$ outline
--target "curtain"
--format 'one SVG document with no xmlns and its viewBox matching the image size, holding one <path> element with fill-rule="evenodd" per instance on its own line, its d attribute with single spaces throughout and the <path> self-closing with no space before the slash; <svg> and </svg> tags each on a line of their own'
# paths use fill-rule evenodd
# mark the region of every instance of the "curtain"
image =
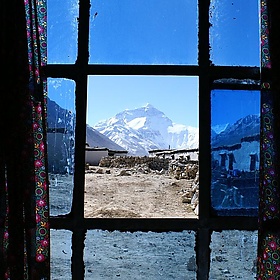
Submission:
<svg viewBox="0 0 280 280">
<path fill-rule="evenodd" d="M 280 6 L 279 1 L 271 0 L 261 0 L 261 140 L 261 153 L 259 215 L 257 279 L 280 279 L 280 188 L 279 184 L 280 164 L 280 157 L 279 153 L 280 137 L 279 133 L 280 127 L 280 45 L 280 20 L 279 16 L 280 12 Z"/>
<path fill-rule="evenodd" d="M 0 127 L 1 131 L 0 144 L 0 279 L 18 280 L 25 279 L 50 279 L 49 230 L 48 191 L 46 148 L 46 81 L 40 68 L 46 64 L 46 5 L 45 0 L 2 0 L 0 5 L 1 21 L 1 73 L 3 79 L 0 86 Z"/>
</svg>

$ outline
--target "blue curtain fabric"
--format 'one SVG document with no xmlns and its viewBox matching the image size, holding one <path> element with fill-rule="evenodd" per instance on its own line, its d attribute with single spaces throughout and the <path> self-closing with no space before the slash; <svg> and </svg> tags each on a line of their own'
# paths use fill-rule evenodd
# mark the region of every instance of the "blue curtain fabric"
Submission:
<svg viewBox="0 0 280 280">
<path fill-rule="evenodd" d="M 0 279 L 50 279 L 49 230 L 48 189 L 46 147 L 46 80 L 43 76 L 41 69 L 46 63 L 46 1 L 26 0 L 5 0 L 0 3 L 1 23 L 1 58 L 3 69 L 3 81 L 0 86 L 1 93 L 0 98 L 0 127 L 1 131 L 0 144 Z"/>
</svg>

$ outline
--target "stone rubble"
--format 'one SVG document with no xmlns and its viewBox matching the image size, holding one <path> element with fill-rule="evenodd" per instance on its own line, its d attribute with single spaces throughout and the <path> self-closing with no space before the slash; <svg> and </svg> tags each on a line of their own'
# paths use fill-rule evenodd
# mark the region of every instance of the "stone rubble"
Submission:
<svg viewBox="0 0 280 280">
<path fill-rule="evenodd" d="M 169 159 L 167 159 L 156 157 L 145 157 L 147 156 L 141 157 L 135 156 L 115 157 L 111 157 L 110 156 L 102 158 L 99 164 L 100 167 L 119 168 L 133 168 L 137 170 L 138 172 L 138 169 L 148 173 L 152 171 L 155 171 L 168 170 L 169 166 Z"/>
<path fill-rule="evenodd" d="M 124 168 L 120 172 L 118 176 L 128 176 L 134 173 L 140 172 L 146 174 L 153 173 L 161 175 L 161 174 L 168 175 L 175 178 L 176 180 L 180 180 L 185 179 L 187 183 L 185 187 L 182 191 L 182 203 L 186 203 L 190 204 L 195 214 L 198 215 L 199 203 L 199 170 L 198 161 L 194 161 L 187 159 L 189 158 L 181 157 L 178 159 L 173 159 L 158 157 L 149 157 L 145 156 L 143 157 L 135 156 L 115 157 L 109 156 L 101 159 L 98 167 L 107 168 Z M 102 173 L 103 171 L 99 169 L 93 168 L 87 164 L 85 168 L 87 173 L 93 172 L 98 173 Z M 106 170 L 105 173 L 109 173 L 111 171 Z"/>
<path fill-rule="evenodd" d="M 169 174 L 174 176 L 177 180 L 184 179 L 189 180 L 191 181 L 191 185 L 187 184 L 186 185 L 185 189 L 183 190 L 182 199 L 182 203 L 187 203 L 191 205 L 191 207 L 196 215 L 198 215 L 199 203 L 199 169 L 198 162 L 196 161 L 191 161 L 183 157 L 178 158 L 180 159 L 175 160 L 171 160 L 169 168 Z"/>
</svg>

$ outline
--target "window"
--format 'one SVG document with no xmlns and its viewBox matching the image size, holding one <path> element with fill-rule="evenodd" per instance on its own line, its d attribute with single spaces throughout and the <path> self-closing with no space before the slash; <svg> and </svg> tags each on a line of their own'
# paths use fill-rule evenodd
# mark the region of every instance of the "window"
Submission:
<svg viewBox="0 0 280 280">
<path fill-rule="evenodd" d="M 49 97 L 55 96 L 56 104 L 49 102 L 53 107 L 58 125 L 52 126 L 49 120 L 49 138 L 54 144 L 49 149 L 64 168 L 55 172 L 58 163 L 53 162 L 53 174 L 49 174 L 52 186 L 61 186 L 59 195 L 51 189 L 51 233 L 52 250 L 52 275 L 58 279 L 66 276 L 73 279 L 91 279 L 97 275 L 102 279 L 122 278 L 131 270 L 143 280 L 154 273 L 165 275 L 171 279 L 181 279 L 185 276 L 189 279 L 218 279 L 226 275 L 239 276 L 242 263 L 236 263 L 236 267 L 227 265 L 228 255 L 236 253 L 236 246 L 242 260 L 252 257 L 252 270 L 243 270 L 242 279 L 252 279 L 254 275 L 254 260 L 257 224 L 256 209 L 256 196 L 248 198 L 236 181 L 242 176 L 252 175 L 253 184 L 249 184 L 248 188 L 255 193 L 259 158 L 257 129 L 248 135 L 240 133 L 238 141 L 223 133 L 226 117 L 235 116 L 231 124 L 249 115 L 258 115 L 259 81 L 259 37 L 258 1 L 214 1 L 189 0 L 171 1 L 153 0 L 121 1 L 74 1 L 60 1 L 48 0 L 48 45 L 49 61 L 45 70 L 49 80 Z M 131 218 L 118 217 L 110 218 L 85 218 L 85 150 L 89 77 L 107 77 L 117 77 L 150 76 L 197 77 L 199 104 L 199 174 L 203 174 L 199 180 L 199 215 L 197 219 L 181 217 Z M 250 110 L 238 116 L 242 103 L 232 107 L 232 103 L 240 97 L 251 100 Z M 244 20 L 248 19 L 252 29 L 247 40 L 247 33 L 242 28 Z M 139 248 L 147 253 L 149 266 L 140 267 L 144 262 Z M 115 270 L 102 272 L 102 264 L 113 265 Z M 102 255 L 100 244 L 104 245 L 110 257 Z M 241 126 L 243 130 L 250 119 L 243 119 Z M 226 189 L 221 188 L 228 183 L 232 184 Z M 227 251 L 223 246 L 224 242 L 229 247 Z M 57 154 L 58 150 L 68 155 Z M 174 275 L 174 264 L 178 273 Z M 250 56 L 245 52 L 250 48 Z M 240 174 L 246 167 L 246 173 Z M 228 178 L 234 178 L 234 184 Z M 170 244 L 164 248 L 161 244 Z M 167 28 L 163 33 L 162 26 Z M 159 263 L 164 262 L 165 268 Z M 249 246 L 252 251 L 246 251 Z"/>
</svg>

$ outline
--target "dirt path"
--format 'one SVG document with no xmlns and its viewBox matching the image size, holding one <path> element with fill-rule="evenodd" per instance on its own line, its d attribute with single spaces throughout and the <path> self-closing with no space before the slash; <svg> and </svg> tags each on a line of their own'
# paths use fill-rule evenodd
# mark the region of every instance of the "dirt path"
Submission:
<svg viewBox="0 0 280 280">
<path fill-rule="evenodd" d="M 140 280 L 185 279 L 192 280 L 196 279 L 195 248 L 196 231 L 168 232 L 159 233 L 153 232 L 127 232 L 96 230 L 88 230 L 86 234 L 84 253 L 85 275 L 86 280 L 97 279 L 104 280 L 121 279 L 125 280 L 130 279 Z M 182 202 L 182 194 L 193 181 L 182 179 L 178 180 L 169 176 L 152 172 L 146 174 L 127 169 L 107 168 L 96 167 L 86 172 L 85 205 L 85 217 L 184 217 L 197 218 L 191 208 L 190 204 Z M 211 266 L 209 280 L 239 279 L 250 280 L 255 278 L 256 268 L 255 262 L 257 249 L 257 232 L 243 231 L 224 231 L 220 232 L 213 232 L 211 236 Z M 72 233 L 66 230 L 51 230 L 51 271 L 53 280 L 71 279 Z M 72 176 L 53 176 L 52 180 L 54 188 L 53 193 L 53 211 L 64 212 L 71 207 L 69 192 L 72 182 Z"/>
<path fill-rule="evenodd" d="M 175 217 L 180 217 L 197 218 L 189 203 L 182 203 L 182 198 L 183 190 L 192 183 L 185 179 L 177 180 L 167 175 L 163 174 L 150 173 L 146 174 L 127 169 L 109 168 L 102 168 L 98 167 L 92 169 L 86 173 L 85 200 L 85 217 Z"/>
</svg>

